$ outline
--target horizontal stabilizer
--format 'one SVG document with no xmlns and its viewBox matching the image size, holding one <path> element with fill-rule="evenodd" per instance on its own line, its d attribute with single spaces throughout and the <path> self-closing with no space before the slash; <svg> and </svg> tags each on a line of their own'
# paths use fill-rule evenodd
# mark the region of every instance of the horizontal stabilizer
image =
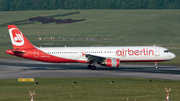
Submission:
<svg viewBox="0 0 180 101">
<path fill-rule="evenodd" d="M 26 53 L 24 52 L 26 51 L 20 51 L 12 49 L 8 50 L 6 50 L 6 53 L 12 55 L 21 56 Z"/>
</svg>

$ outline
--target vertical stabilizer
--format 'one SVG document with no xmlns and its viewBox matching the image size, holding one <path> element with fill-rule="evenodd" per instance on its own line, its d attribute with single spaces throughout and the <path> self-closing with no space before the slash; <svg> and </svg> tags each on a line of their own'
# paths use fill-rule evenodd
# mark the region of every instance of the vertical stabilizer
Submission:
<svg viewBox="0 0 180 101">
<path fill-rule="evenodd" d="M 31 48 L 35 48 L 27 39 L 18 28 L 14 25 L 8 25 L 8 28 L 11 40 L 12 44 L 14 49 L 24 49 Z"/>
</svg>

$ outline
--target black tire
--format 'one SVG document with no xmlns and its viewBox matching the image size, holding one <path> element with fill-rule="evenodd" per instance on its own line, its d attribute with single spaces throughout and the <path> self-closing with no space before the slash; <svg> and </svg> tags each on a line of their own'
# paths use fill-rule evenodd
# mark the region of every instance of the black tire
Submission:
<svg viewBox="0 0 180 101">
<path fill-rule="evenodd" d="M 87 69 L 91 69 L 91 67 L 93 66 L 89 65 L 88 64 Z"/>
<path fill-rule="evenodd" d="M 96 66 L 92 66 L 91 68 L 92 70 L 96 70 Z"/>
</svg>

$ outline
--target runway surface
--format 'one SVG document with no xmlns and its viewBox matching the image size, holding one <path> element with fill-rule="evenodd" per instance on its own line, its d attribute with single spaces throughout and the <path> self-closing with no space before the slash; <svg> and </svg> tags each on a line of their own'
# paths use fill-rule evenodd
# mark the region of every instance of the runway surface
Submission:
<svg viewBox="0 0 180 101">
<path fill-rule="evenodd" d="M 73 63 L 68 64 L 64 63 L 48 63 L 35 61 L 22 59 L 4 59 L 0 58 L 0 79 L 15 78 L 52 78 L 71 77 L 133 77 L 140 78 L 159 79 L 160 79 L 180 80 L 180 66 L 162 65 L 160 65 L 158 69 L 155 69 L 153 63 L 151 64 L 153 65 L 148 65 L 130 64 L 123 64 L 122 62 L 119 68 L 114 68 L 104 67 L 97 65 L 97 70 L 89 70 L 86 68 L 87 64 Z"/>
</svg>

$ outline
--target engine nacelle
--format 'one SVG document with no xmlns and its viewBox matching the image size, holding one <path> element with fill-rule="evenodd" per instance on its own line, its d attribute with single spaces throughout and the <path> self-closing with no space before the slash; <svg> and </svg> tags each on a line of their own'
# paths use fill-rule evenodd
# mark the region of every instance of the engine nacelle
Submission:
<svg viewBox="0 0 180 101">
<path fill-rule="evenodd" d="M 102 63 L 101 64 L 102 66 L 113 67 L 119 67 L 120 63 L 120 60 L 115 58 L 111 59 L 107 59 Z"/>
</svg>

